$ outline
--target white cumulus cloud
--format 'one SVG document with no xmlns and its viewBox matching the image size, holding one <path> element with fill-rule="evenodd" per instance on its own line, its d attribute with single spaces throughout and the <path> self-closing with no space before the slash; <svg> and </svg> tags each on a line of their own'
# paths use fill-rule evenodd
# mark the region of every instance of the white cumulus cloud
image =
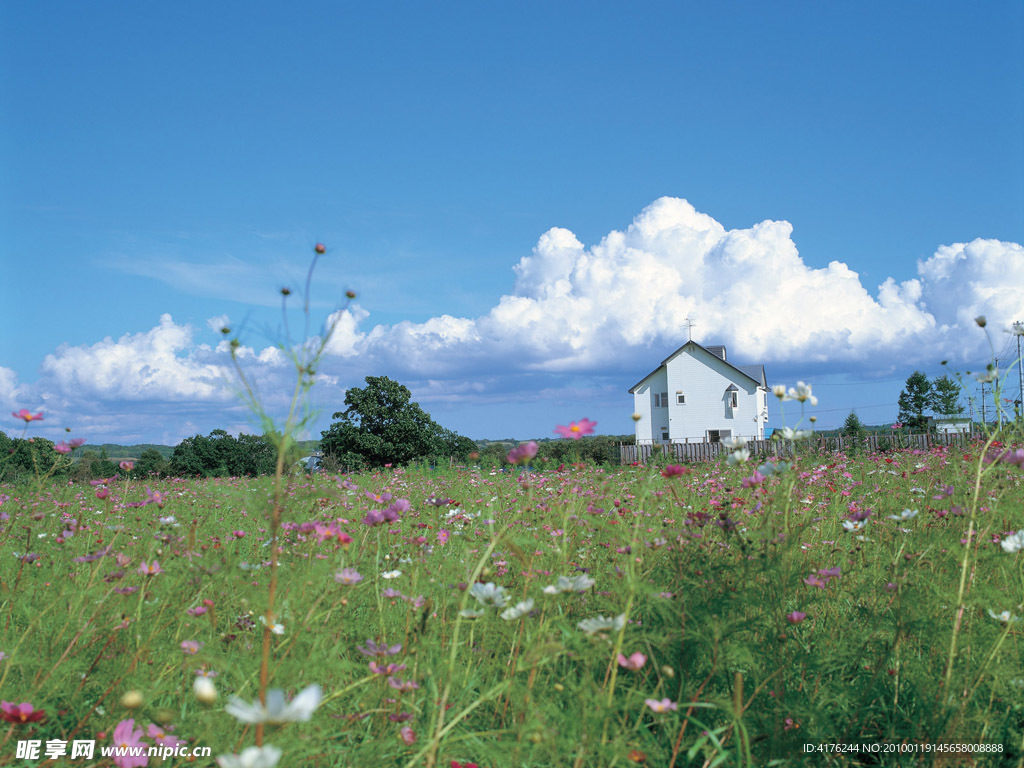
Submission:
<svg viewBox="0 0 1024 768">
<path fill-rule="evenodd" d="M 492 370 L 567 372 L 621 368 L 654 358 L 685 339 L 684 317 L 698 320 L 696 341 L 728 344 L 731 359 L 781 363 L 826 363 L 838 368 L 882 370 L 892 365 L 976 356 L 979 343 L 973 318 L 984 313 L 996 329 L 1024 316 L 1024 252 L 1019 244 L 986 239 L 940 247 L 933 256 L 918 263 L 918 277 L 898 283 L 890 277 L 871 291 L 848 265 L 837 260 L 820 269 L 808 266 L 800 256 L 788 221 L 763 221 L 747 228 L 729 230 L 682 199 L 664 197 L 645 208 L 623 232 L 614 230 L 588 248 L 569 230 L 555 227 L 542 235 L 532 252 L 514 265 L 514 289 L 481 318 L 461 318 L 443 315 L 419 323 L 405 322 L 359 330 L 366 313 L 343 311 L 329 352 L 349 358 L 359 355 L 387 368 L 438 376 L 485 366 Z"/>
</svg>

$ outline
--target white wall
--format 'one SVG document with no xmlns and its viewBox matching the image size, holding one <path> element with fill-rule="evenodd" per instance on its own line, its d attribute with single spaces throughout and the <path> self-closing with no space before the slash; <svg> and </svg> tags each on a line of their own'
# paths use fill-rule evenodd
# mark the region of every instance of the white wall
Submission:
<svg viewBox="0 0 1024 768">
<path fill-rule="evenodd" d="M 763 422 L 754 421 L 762 403 L 766 404 L 766 396 L 763 390 L 759 393 L 756 383 L 717 357 L 698 348 L 690 347 L 669 360 L 667 364 L 667 390 L 669 394 L 670 437 L 674 441 L 704 441 L 708 430 L 731 430 L 732 435 L 753 438 L 763 435 Z M 738 408 L 728 408 L 726 391 L 731 383 L 738 388 Z M 682 406 L 676 403 L 676 392 L 682 390 L 687 400 Z"/>
<path fill-rule="evenodd" d="M 669 426 L 668 415 L 669 411 L 665 408 L 653 408 L 654 394 L 666 392 L 666 368 L 661 368 L 644 380 L 634 393 L 634 412 L 640 414 L 641 418 L 636 422 L 635 431 L 637 442 L 661 441 L 661 428 Z"/>
</svg>

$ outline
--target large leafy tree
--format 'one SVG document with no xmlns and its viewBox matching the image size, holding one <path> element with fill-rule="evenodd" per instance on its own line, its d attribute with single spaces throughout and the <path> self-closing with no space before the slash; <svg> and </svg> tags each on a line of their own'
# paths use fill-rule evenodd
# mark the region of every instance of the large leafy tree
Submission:
<svg viewBox="0 0 1024 768">
<path fill-rule="evenodd" d="M 237 439 L 224 430 L 216 429 L 207 436 L 197 435 L 183 440 L 174 450 L 169 465 L 170 471 L 181 476 L 219 477 L 224 476 L 252 476 L 271 473 L 275 470 L 276 450 L 272 440 L 264 436 L 241 434 Z"/>
<path fill-rule="evenodd" d="M 906 380 L 905 387 L 900 393 L 898 401 L 899 412 L 898 417 L 902 424 L 912 429 L 925 429 L 927 425 L 927 419 L 923 412 L 932 405 L 932 386 L 924 372 L 915 371 Z"/>
<path fill-rule="evenodd" d="M 960 399 L 961 393 L 961 386 L 946 374 L 932 381 L 932 389 L 930 406 L 933 411 L 942 416 L 955 416 L 963 413 L 964 409 Z"/>
<path fill-rule="evenodd" d="M 408 388 L 386 376 L 365 378 L 366 387 L 348 389 L 345 398 L 346 410 L 334 413 L 335 422 L 322 433 L 321 449 L 325 456 L 345 468 L 379 467 L 388 464 L 402 464 L 425 458 L 455 456 L 463 458 L 477 447 L 473 441 L 440 426 L 416 403 L 411 401 L 411 393 Z"/>
</svg>

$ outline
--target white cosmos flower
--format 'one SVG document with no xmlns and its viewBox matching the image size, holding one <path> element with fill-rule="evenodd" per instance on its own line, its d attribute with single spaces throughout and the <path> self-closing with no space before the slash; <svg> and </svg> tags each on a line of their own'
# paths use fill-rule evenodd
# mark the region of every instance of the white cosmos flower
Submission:
<svg viewBox="0 0 1024 768">
<path fill-rule="evenodd" d="M 602 615 L 579 622 L 578 628 L 584 631 L 587 635 L 592 635 L 608 631 L 617 631 L 621 630 L 625 623 L 625 614 L 621 614 L 614 618 L 606 618 Z"/>
<path fill-rule="evenodd" d="M 729 454 L 726 461 L 729 466 L 734 466 L 749 460 L 750 453 L 748 449 L 743 448 Z"/>
<path fill-rule="evenodd" d="M 505 595 L 504 588 L 491 582 L 484 584 L 476 583 L 471 587 L 470 592 L 481 604 L 501 608 L 505 606 L 507 602 Z"/>
<path fill-rule="evenodd" d="M 476 609 L 468 608 L 462 610 L 459 615 L 464 618 L 469 619 L 476 619 L 482 617 L 486 612 L 481 609 Z"/>
<path fill-rule="evenodd" d="M 217 699 L 217 691 L 214 683 L 209 677 L 201 676 L 197 676 L 194 681 L 193 686 L 194 694 L 199 701 L 206 704 L 211 704 Z"/>
<path fill-rule="evenodd" d="M 900 521 L 905 521 L 914 518 L 918 514 L 918 510 L 904 509 L 901 513 L 887 516 L 890 519 Z"/>
<path fill-rule="evenodd" d="M 310 720 L 313 713 L 319 705 L 322 697 L 322 689 L 317 683 L 304 689 L 289 703 L 285 703 L 285 695 L 283 689 L 272 689 L 267 692 L 265 706 L 258 699 L 251 704 L 233 695 L 224 710 L 241 722 L 250 724 L 265 723 L 279 724 L 293 722 L 305 722 Z"/>
<path fill-rule="evenodd" d="M 282 750 L 271 745 L 265 745 L 261 747 L 248 747 L 239 754 L 230 754 L 218 756 L 217 763 L 222 768 L 274 768 L 282 755 Z"/>
<path fill-rule="evenodd" d="M 785 385 L 778 384 L 772 387 L 773 394 L 781 401 L 784 401 L 788 399 L 787 393 Z"/>
<path fill-rule="evenodd" d="M 810 385 L 798 380 L 796 388 L 790 388 L 787 394 L 789 399 L 797 400 L 802 403 L 810 400 L 811 406 L 816 406 L 818 402 L 816 397 L 811 394 L 812 389 Z"/>
<path fill-rule="evenodd" d="M 513 607 L 508 608 L 501 613 L 501 618 L 507 620 L 515 620 L 529 613 L 534 608 L 534 600 L 530 598 L 519 603 Z"/>
<path fill-rule="evenodd" d="M 998 614 L 994 613 L 991 609 L 988 609 L 988 613 L 990 617 L 1005 624 L 1014 623 L 1020 621 L 1020 618 L 1011 614 L 1010 611 L 1006 610 Z"/>
<path fill-rule="evenodd" d="M 1015 553 L 1024 549 L 1024 529 L 1022 529 L 1001 541 L 1001 546 L 1007 553 Z"/>
<path fill-rule="evenodd" d="M 401 570 L 392 570 L 390 571 L 382 572 L 380 577 L 387 580 L 391 580 L 399 577 L 403 574 Z"/>
<path fill-rule="evenodd" d="M 805 439 L 809 437 L 814 433 L 810 430 L 795 430 L 789 427 L 782 427 L 779 431 L 783 440 L 797 441 Z"/>
<path fill-rule="evenodd" d="M 865 529 L 868 521 L 866 520 L 844 520 L 842 524 L 844 529 L 849 532 L 857 532 Z"/>
<path fill-rule="evenodd" d="M 747 442 L 744 438 L 737 436 L 734 437 L 730 436 L 720 440 L 721 444 L 731 451 L 737 450 L 747 447 Z"/>
<path fill-rule="evenodd" d="M 585 574 L 581 574 L 572 578 L 559 576 L 555 585 L 549 585 L 543 588 L 543 593 L 552 595 L 566 592 L 584 592 L 594 586 L 595 580 Z"/>
<path fill-rule="evenodd" d="M 272 633 L 278 635 L 282 635 L 286 632 L 283 624 L 279 623 L 275 623 L 269 627 Z M 261 615 L 259 618 L 261 623 L 265 626 L 267 626 L 267 622 L 265 616 Z"/>
</svg>

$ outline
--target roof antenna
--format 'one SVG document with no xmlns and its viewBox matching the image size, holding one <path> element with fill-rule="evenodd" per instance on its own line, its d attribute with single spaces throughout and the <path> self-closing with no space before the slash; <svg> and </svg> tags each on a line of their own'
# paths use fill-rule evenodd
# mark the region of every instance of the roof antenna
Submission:
<svg viewBox="0 0 1024 768">
<path fill-rule="evenodd" d="M 688 342 L 692 340 L 692 327 L 696 325 L 688 316 L 685 319 L 686 326 L 688 334 Z"/>
</svg>

